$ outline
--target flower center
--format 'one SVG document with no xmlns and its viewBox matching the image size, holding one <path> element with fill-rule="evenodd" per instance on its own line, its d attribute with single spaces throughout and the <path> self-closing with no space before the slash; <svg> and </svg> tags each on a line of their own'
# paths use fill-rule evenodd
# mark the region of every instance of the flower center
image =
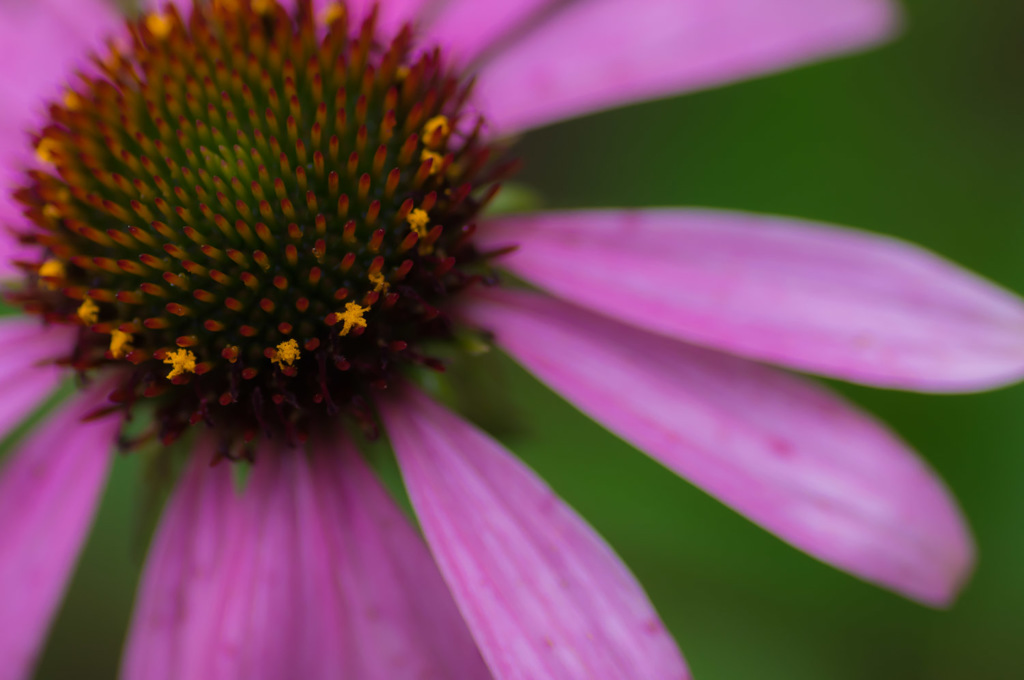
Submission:
<svg viewBox="0 0 1024 680">
<path fill-rule="evenodd" d="M 155 400 L 163 441 L 174 440 L 189 424 L 205 420 L 236 440 L 263 433 L 301 439 L 318 421 L 346 410 L 372 421 L 367 393 L 384 386 L 403 365 L 440 363 L 428 355 L 429 344 L 453 337 L 445 300 L 488 274 L 487 262 L 472 247 L 473 218 L 495 192 L 499 169 L 479 137 L 482 121 L 464 112 L 469 83 L 444 65 L 440 50 L 415 51 L 409 26 L 392 37 L 377 34 L 374 17 L 350 29 L 344 5 L 335 5 L 317 18 L 306 1 L 290 12 L 273 1 L 222 0 L 195 6 L 186 19 L 173 8 L 128 23 L 128 39 L 94 60 L 50 112 L 50 119 L 35 138 L 41 165 L 16 194 L 35 226 L 19 238 L 40 248 L 38 261 L 21 263 L 27 277 L 9 299 L 50 321 L 82 328 L 67 363 L 80 371 L 115 365 L 125 370 L 116 398 L 129 406 L 142 398 Z"/>
</svg>

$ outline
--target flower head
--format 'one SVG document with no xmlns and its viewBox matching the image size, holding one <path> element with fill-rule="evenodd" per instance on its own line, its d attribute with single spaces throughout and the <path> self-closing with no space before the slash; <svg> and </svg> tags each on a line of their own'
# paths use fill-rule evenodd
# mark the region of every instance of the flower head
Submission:
<svg viewBox="0 0 1024 680">
<path fill-rule="evenodd" d="M 364 396 L 368 384 L 382 385 L 421 343 L 445 337 L 435 310 L 483 267 L 460 231 L 484 204 L 478 196 L 500 177 L 487 162 L 488 148 L 477 135 L 454 131 L 451 121 L 475 124 L 463 109 L 467 91 L 462 76 L 432 54 L 414 50 L 412 32 L 382 35 L 372 21 L 350 27 L 339 8 L 323 23 L 270 2 L 217 4 L 182 15 L 176 6 L 148 14 L 134 24 L 133 43 L 113 49 L 102 77 L 74 84 L 43 126 L 36 153 L 51 171 L 32 175 L 18 197 L 37 224 L 22 237 L 46 253 L 37 282 L 19 293 L 18 303 L 48 317 L 64 317 L 74 305 L 80 322 L 99 331 L 82 335 L 75 352 L 83 369 L 122 359 L 125 389 L 138 401 L 157 391 L 167 439 L 201 410 L 204 422 L 243 433 L 268 428 L 307 428 L 330 416 L 334 405 Z M 265 363 L 288 364 L 280 345 L 299 342 L 329 370 L 312 360 L 286 373 L 287 385 Z M 287 393 L 271 419 L 261 412 L 256 394 Z M 131 334 L 134 353 L 110 351 L 109 329 Z M 440 174 L 442 153 L 464 161 L 461 172 Z M 418 224 L 419 249 L 400 225 Z M 433 240 L 425 229 L 429 220 L 447 227 Z M 55 272 L 63 282 L 63 297 L 51 294 Z M 166 375 L 152 367 L 160 361 L 174 366 Z M 261 26 L 271 12 L 276 17 L 270 29 Z M 110 127 L 107 111 L 121 122 Z"/>
<path fill-rule="evenodd" d="M 971 567 L 971 541 L 955 504 L 933 474 L 888 430 L 828 392 L 747 358 L 872 384 L 941 391 L 994 386 L 1024 376 L 1024 302 L 918 248 L 826 226 L 708 211 L 606 211 L 495 217 L 482 212 L 512 170 L 506 137 L 567 116 L 755 74 L 872 43 L 890 33 L 895 13 L 885 0 L 777 0 L 788 20 L 778 22 L 775 3 L 725 0 L 696 13 L 697 0 L 510 2 L 497 11 L 473 0 L 442 3 L 243 0 L 167 3 L 128 21 L 89 1 L 68 8 L 82 23 L 69 41 L 53 2 L 38 5 L 40 31 L 21 46 L 42 55 L 29 107 L 8 111 L 0 151 L 27 135 L 34 144 L 0 163 L 20 178 L 0 187 L 0 222 L 8 298 L 28 316 L 0 323 L 0 343 L 22 348 L 15 358 L 27 379 L 7 381 L 3 423 L 11 428 L 73 368 L 89 384 L 19 447 L 0 476 L 0 530 L 0 598 L 15 603 L 0 610 L 0 648 L 14 677 L 28 674 L 102 486 L 115 442 L 130 450 L 157 439 L 160 456 L 187 458 L 146 564 L 122 671 L 123 677 L 686 678 L 686 665 L 641 588 L 611 550 L 538 477 L 495 442 L 413 385 L 415 375 L 463 348 L 498 345 L 596 420 L 795 545 L 855 574 L 930 604 L 948 603 Z M 345 425 L 389 436 L 430 552 L 356 451 Z M 142 403 L 156 416 L 138 441 L 121 431 Z M 497 288 L 499 267 L 555 295 Z M 251 467 L 248 483 L 238 491 L 226 459 Z M 47 537 L 47 569 L 35 574 L 37 536 Z M 0 87 L 25 89 L 14 73 Z"/>
</svg>

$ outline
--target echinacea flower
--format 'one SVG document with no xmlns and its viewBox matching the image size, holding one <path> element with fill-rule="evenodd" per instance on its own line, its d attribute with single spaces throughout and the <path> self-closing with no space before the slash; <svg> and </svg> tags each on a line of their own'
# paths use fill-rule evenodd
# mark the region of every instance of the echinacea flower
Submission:
<svg viewBox="0 0 1024 680">
<path fill-rule="evenodd" d="M 828 226 L 707 210 L 606 211 L 482 217 L 499 181 L 514 171 L 505 140 L 532 127 L 602 108 L 752 76 L 873 44 L 892 33 L 896 12 L 885 0 L 397 0 L 333 3 L 232 0 L 161 5 L 128 22 L 98 0 L 48 0 L 0 6 L 0 220 L 11 229 L 0 243 L 9 299 L 26 314 L 0 322 L 0 427 L 8 434 L 70 374 L 83 386 L 15 446 L 0 475 L 0 678 L 28 677 L 95 509 L 116 446 L 185 463 L 147 558 L 122 667 L 123 678 L 686 678 L 687 666 L 639 585 L 607 545 L 532 472 L 497 443 L 413 385 L 416 371 L 441 368 L 439 356 L 486 342 L 498 346 L 610 430 L 802 550 L 863 578 L 933 606 L 948 603 L 972 567 L 972 540 L 954 501 L 929 467 L 878 422 L 824 389 L 759 362 L 875 385 L 925 391 L 971 391 L 1016 381 L 1024 374 L 1024 303 L 1009 293 L 907 243 Z M 424 541 L 362 459 L 351 430 L 374 434 L 381 425 L 393 447 Z M 497 267 L 550 294 L 498 285 Z"/>
</svg>

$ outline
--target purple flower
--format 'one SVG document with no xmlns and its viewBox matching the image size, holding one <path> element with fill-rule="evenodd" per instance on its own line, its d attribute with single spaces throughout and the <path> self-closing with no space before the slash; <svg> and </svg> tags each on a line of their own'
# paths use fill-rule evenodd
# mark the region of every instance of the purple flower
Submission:
<svg viewBox="0 0 1024 680">
<path fill-rule="evenodd" d="M 760 362 L 877 386 L 936 392 L 980 391 L 1024 376 L 1024 305 L 1017 297 L 913 245 L 842 228 L 730 212 L 672 209 L 490 216 L 482 211 L 515 166 L 508 158 L 508 137 L 568 116 L 750 77 L 871 45 L 890 36 L 898 17 L 885 0 L 403 0 L 327 3 L 221 0 L 197 8 L 182 0 L 127 22 L 100 0 L 48 0 L 0 6 L 0 222 L 8 226 L 0 245 L 9 298 L 25 315 L 0 320 L 0 432 L 9 433 L 69 375 L 83 386 L 16 445 L 0 476 L 0 679 L 29 676 L 103 488 L 114 446 L 184 466 L 147 557 L 121 672 L 126 679 L 191 678 L 688 678 L 687 666 L 639 585 L 609 547 L 526 466 L 414 384 L 456 351 L 495 344 L 608 429 L 795 546 L 841 569 L 934 607 L 949 604 L 973 565 L 972 539 L 955 502 L 931 469 L 884 426 L 825 389 Z M 409 523 L 357 451 L 352 429 L 375 435 L 380 425 L 390 440 L 426 541 Z M 498 285 L 500 269 L 549 293 Z"/>
</svg>

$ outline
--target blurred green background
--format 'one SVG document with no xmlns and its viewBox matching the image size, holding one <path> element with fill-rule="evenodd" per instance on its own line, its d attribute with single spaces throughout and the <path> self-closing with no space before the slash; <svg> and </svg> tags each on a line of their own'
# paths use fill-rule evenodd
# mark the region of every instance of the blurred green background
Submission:
<svg viewBox="0 0 1024 680">
<path fill-rule="evenodd" d="M 913 240 L 945 254 L 1019 292 L 1024 292 L 1024 7 L 1020 0 L 907 0 L 908 29 L 899 41 L 878 51 L 731 87 L 594 116 L 532 133 L 520 144 L 528 180 L 551 206 L 705 205 L 786 214 L 860 227 Z M 641 579 L 700 680 L 1024 679 L 1024 386 L 984 395 L 937 397 L 837 386 L 847 395 L 886 420 L 929 459 L 954 488 L 976 532 L 981 560 L 973 580 L 951 611 L 931 611 L 858 581 L 791 549 L 600 429 L 506 360 L 500 375 L 521 428 L 501 435 L 607 538 Z M 143 554 L 136 529 L 143 503 L 139 461 L 119 459 L 98 522 L 47 647 L 40 678 L 113 678 Z"/>
</svg>

